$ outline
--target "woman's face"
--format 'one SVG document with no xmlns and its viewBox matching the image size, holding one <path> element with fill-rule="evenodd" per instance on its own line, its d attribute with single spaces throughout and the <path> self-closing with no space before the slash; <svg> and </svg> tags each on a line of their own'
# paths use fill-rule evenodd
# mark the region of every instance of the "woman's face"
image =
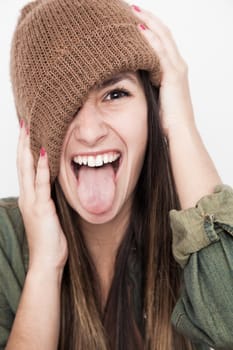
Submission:
<svg viewBox="0 0 233 350">
<path fill-rule="evenodd" d="M 63 145 L 60 166 L 59 181 L 66 198 L 71 207 L 86 221 L 97 224 L 109 222 L 114 219 L 120 212 L 127 215 L 131 206 L 134 191 L 143 163 L 147 142 L 147 104 L 143 89 L 137 73 L 128 72 L 119 74 L 106 81 L 100 86 L 91 90 L 84 104 L 75 117 L 68 129 Z"/>
</svg>

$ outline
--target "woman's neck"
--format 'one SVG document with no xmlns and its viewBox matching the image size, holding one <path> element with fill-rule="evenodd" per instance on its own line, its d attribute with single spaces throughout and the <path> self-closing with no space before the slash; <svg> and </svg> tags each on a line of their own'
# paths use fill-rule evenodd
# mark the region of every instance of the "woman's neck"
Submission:
<svg viewBox="0 0 233 350">
<path fill-rule="evenodd" d="M 87 247 L 97 271 L 100 279 L 101 294 L 102 300 L 102 305 L 104 306 L 106 302 L 113 278 L 114 272 L 115 261 L 118 249 L 121 243 L 129 223 L 130 211 L 128 210 L 121 213 L 111 221 L 103 224 L 92 224 L 81 220 L 81 226 L 84 237 Z"/>
</svg>

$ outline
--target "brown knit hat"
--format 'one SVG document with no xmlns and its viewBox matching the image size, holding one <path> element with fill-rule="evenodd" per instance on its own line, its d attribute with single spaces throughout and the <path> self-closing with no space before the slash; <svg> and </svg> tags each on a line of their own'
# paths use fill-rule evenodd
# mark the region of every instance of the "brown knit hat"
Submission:
<svg viewBox="0 0 233 350">
<path fill-rule="evenodd" d="M 128 4 L 120 0 L 38 0 L 28 4 L 23 8 L 13 37 L 11 53 L 11 76 L 15 101 L 18 117 L 23 118 L 30 127 L 31 147 L 36 165 L 42 145 L 48 153 L 52 183 L 58 174 L 61 150 L 66 131 L 73 117 L 83 102 L 90 89 L 116 73 L 127 71 L 147 70 L 151 72 L 151 80 L 154 85 L 159 85 L 160 79 L 160 70 L 158 58 L 153 50 L 140 33 L 136 25 L 138 21 L 132 12 Z"/>
</svg>

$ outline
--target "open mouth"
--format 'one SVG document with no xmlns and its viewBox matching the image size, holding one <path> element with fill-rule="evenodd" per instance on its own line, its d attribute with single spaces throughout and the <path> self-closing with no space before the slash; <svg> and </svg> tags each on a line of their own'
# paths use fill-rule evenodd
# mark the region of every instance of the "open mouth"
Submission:
<svg viewBox="0 0 233 350">
<path fill-rule="evenodd" d="M 83 167 L 89 168 L 100 169 L 108 166 L 112 166 L 116 176 L 116 174 L 119 168 L 121 160 L 121 154 L 118 152 L 111 152 L 102 154 L 95 155 L 83 156 L 79 155 L 72 158 L 71 165 L 76 176 L 77 177 L 78 177 L 78 173 L 82 166 Z"/>
</svg>

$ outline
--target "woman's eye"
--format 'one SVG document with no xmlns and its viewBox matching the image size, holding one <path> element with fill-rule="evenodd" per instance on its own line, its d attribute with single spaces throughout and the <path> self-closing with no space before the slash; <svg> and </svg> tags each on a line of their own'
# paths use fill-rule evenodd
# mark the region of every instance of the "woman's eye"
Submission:
<svg viewBox="0 0 233 350">
<path fill-rule="evenodd" d="M 127 91 L 123 90 L 114 90 L 112 91 L 106 95 L 105 100 L 115 100 L 120 98 L 129 96 L 129 93 Z"/>
</svg>

